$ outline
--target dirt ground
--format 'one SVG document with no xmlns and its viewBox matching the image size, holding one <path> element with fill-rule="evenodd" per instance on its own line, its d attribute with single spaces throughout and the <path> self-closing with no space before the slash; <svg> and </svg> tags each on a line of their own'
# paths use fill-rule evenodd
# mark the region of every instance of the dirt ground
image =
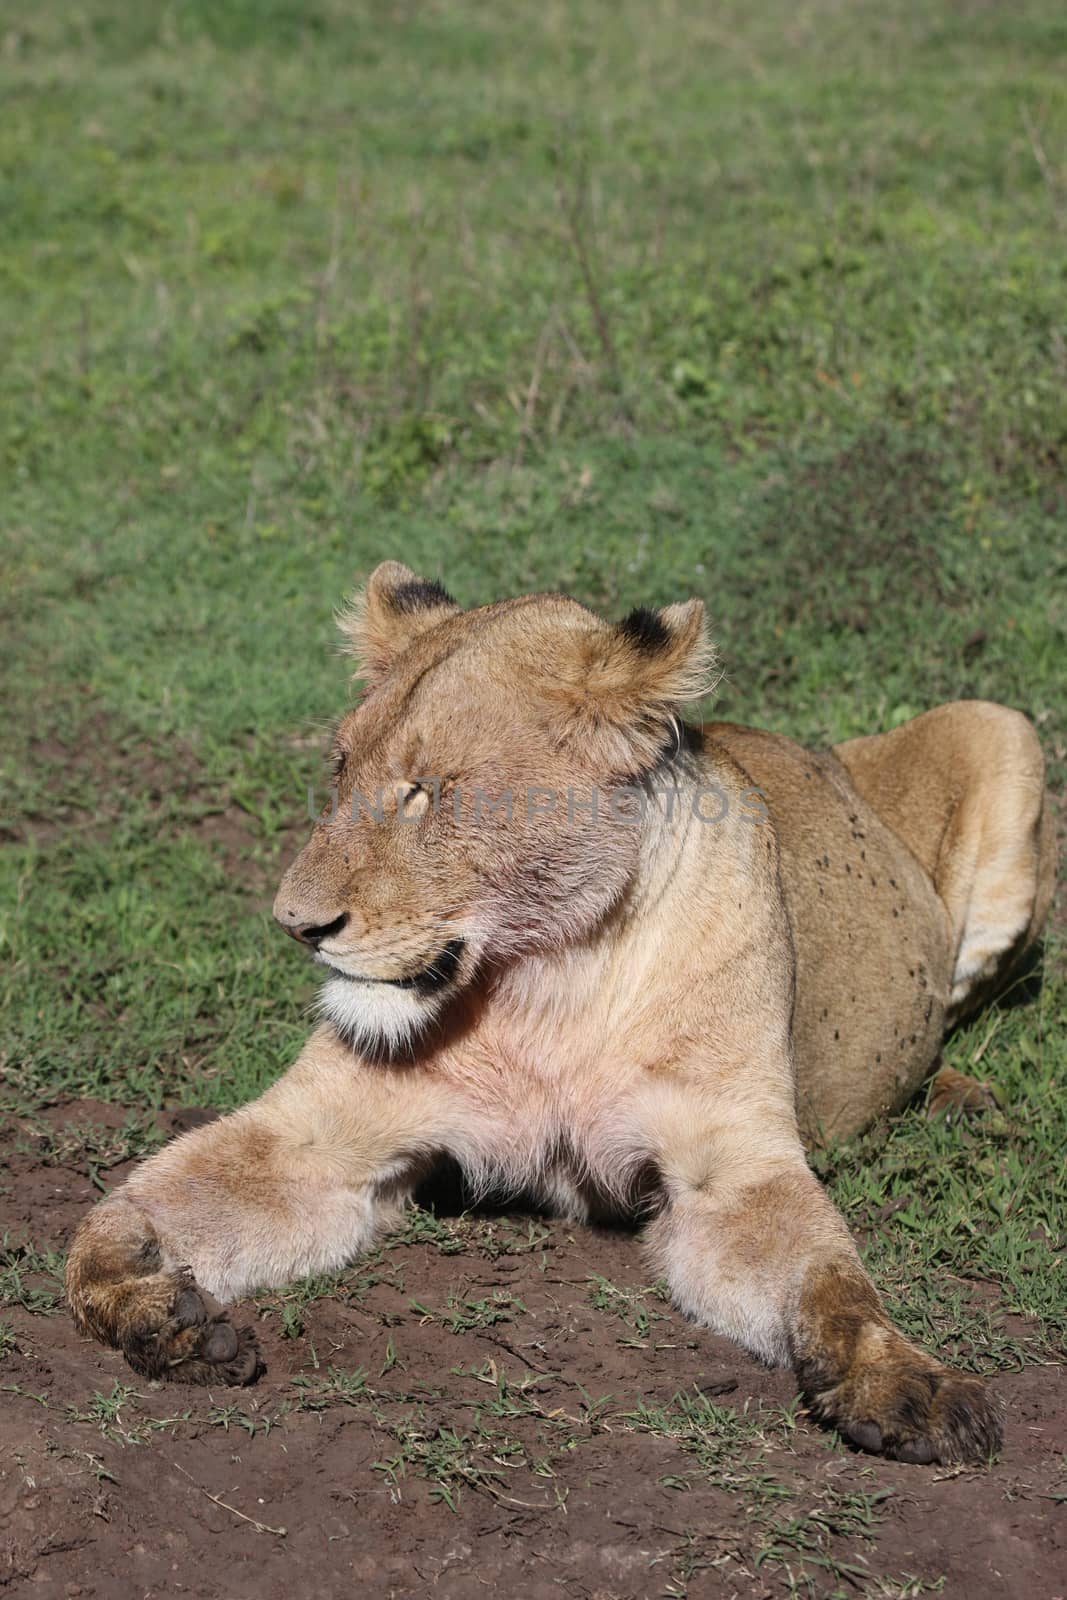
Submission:
<svg viewBox="0 0 1067 1600">
<path fill-rule="evenodd" d="M 54 1260 L 86 1208 L 127 1169 L 117 1165 L 94 1183 L 63 1148 L 63 1128 L 98 1123 L 102 1142 L 125 1118 L 121 1108 L 84 1102 L 49 1112 L 57 1137 L 44 1162 L 17 1128 L 9 1130 L 0 1224 L 6 1232 L 7 1333 L 0 1371 L 0 1589 L 44 1597 L 222 1597 L 310 1595 L 591 1597 L 890 1594 L 1050 1600 L 1067 1592 L 1066 1380 L 1062 1367 L 1033 1367 L 995 1377 L 1006 1412 L 1006 1449 L 992 1470 L 923 1469 L 852 1454 L 796 1408 L 790 1375 L 765 1371 L 730 1344 L 684 1322 L 648 1283 L 634 1237 L 514 1215 L 414 1214 L 404 1239 L 338 1279 L 316 1299 L 298 1290 L 242 1308 L 258 1324 L 268 1371 L 253 1390 L 211 1392 L 146 1383 L 75 1333 L 58 1302 Z M 165 1133 L 189 1122 L 181 1112 L 159 1119 Z"/>
</svg>

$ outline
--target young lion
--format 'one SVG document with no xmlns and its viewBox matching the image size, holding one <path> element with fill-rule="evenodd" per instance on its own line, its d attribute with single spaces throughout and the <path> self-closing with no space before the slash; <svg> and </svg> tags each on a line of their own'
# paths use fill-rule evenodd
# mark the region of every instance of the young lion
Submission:
<svg viewBox="0 0 1067 1600">
<path fill-rule="evenodd" d="M 338 1268 L 383 1236 L 437 1158 L 455 1157 L 475 1193 L 529 1193 L 571 1216 L 646 1212 L 646 1246 L 683 1310 L 770 1362 L 792 1364 L 809 1407 L 863 1449 L 915 1462 L 986 1459 L 999 1443 L 998 1410 L 980 1379 L 954 1373 L 906 1340 L 889 1321 L 842 1220 L 806 1163 L 802 1141 L 848 1134 L 905 1101 L 933 1066 L 946 1026 L 995 987 L 1039 932 L 1050 901 L 1053 865 L 1040 750 L 1028 721 L 1013 711 L 977 701 L 945 705 L 886 735 L 853 740 L 824 755 L 733 724 L 684 725 L 678 707 L 707 691 L 713 658 L 698 600 L 608 623 L 560 594 L 530 595 L 465 613 L 439 586 L 387 562 L 341 620 L 370 687 L 336 732 L 336 798 L 280 885 L 274 915 L 325 970 L 320 1025 L 293 1066 L 256 1102 L 178 1139 L 144 1163 L 80 1225 L 65 1278 L 75 1320 L 149 1377 L 243 1384 L 261 1370 L 253 1331 L 232 1325 L 219 1306 L 259 1287 Z"/>
</svg>

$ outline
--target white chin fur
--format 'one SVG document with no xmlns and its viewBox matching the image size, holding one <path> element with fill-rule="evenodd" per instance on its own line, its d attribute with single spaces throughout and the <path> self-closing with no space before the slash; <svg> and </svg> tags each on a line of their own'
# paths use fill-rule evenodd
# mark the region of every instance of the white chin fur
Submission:
<svg viewBox="0 0 1067 1600">
<path fill-rule="evenodd" d="M 334 1026 L 345 1041 L 354 1049 L 373 1054 L 383 1050 L 392 1051 L 404 1046 L 433 1019 L 439 1007 L 439 1001 L 420 997 L 413 990 L 397 988 L 384 984 L 334 977 L 326 980 L 320 989 L 317 1003 L 320 1015 Z"/>
</svg>

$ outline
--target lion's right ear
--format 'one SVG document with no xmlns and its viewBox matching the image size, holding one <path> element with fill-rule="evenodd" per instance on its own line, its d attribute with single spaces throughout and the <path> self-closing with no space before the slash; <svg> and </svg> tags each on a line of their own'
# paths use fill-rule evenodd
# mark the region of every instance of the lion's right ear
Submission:
<svg viewBox="0 0 1067 1600">
<path fill-rule="evenodd" d="M 363 590 L 356 593 L 336 618 L 345 641 L 344 650 L 358 661 L 363 675 L 373 679 L 387 671 L 393 660 L 409 646 L 415 638 L 460 612 L 461 608 L 437 581 L 422 578 L 400 563 L 387 561 L 375 568 Z"/>
</svg>

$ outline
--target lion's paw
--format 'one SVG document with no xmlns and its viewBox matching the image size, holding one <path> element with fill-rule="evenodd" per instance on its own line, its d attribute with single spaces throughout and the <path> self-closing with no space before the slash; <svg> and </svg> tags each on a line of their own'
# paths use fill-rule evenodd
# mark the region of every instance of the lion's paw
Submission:
<svg viewBox="0 0 1067 1600">
<path fill-rule="evenodd" d="M 987 1112 L 998 1112 L 1000 1108 L 999 1094 L 991 1083 L 972 1078 L 949 1067 L 942 1067 L 931 1081 L 926 1110 L 928 1119 L 944 1118 L 949 1123 Z"/>
<path fill-rule="evenodd" d="M 1002 1432 L 999 1408 L 983 1379 L 954 1372 L 916 1354 L 913 1362 L 899 1359 L 887 1362 L 883 1370 L 865 1373 L 843 1383 L 832 1395 L 823 1396 L 817 1410 L 835 1424 L 843 1436 L 862 1450 L 909 1463 L 985 1463 L 1000 1449 Z"/>
<path fill-rule="evenodd" d="M 176 1280 L 176 1291 L 166 1319 L 159 1327 L 145 1326 L 130 1332 L 122 1342 L 123 1353 L 134 1370 L 149 1378 L 209 1385 L 244 1385 L 254 1382 L 265 1369 L 253 1329 L 235 1326 L 186 1272 Z"/>
</svg>

